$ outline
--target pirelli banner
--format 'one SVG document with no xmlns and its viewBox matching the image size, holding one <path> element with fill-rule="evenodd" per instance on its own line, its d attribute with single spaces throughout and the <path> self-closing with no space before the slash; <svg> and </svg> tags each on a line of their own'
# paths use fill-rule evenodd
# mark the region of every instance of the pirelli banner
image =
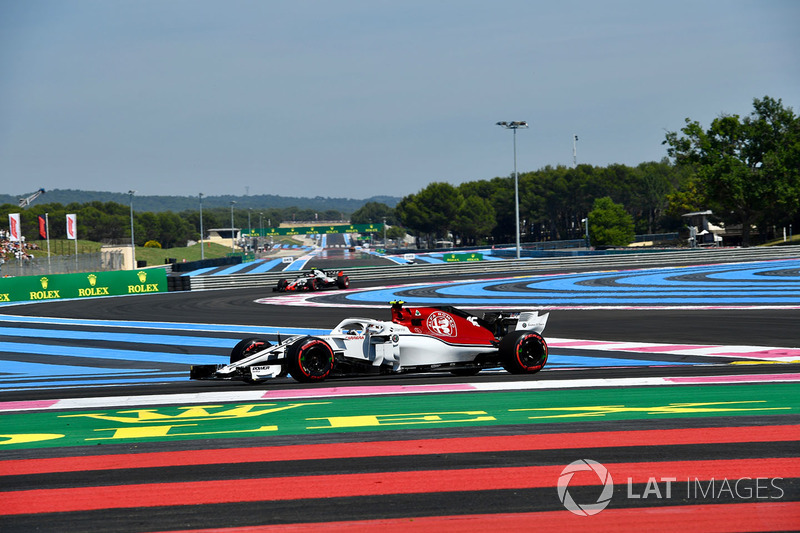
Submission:
<svg viewBox="0 0 800 533">
<path fill-rule="evenodd" d="M 166 292 L 167 288 L 167 276 L 163 268 L 140 270 L 114 271 L 72 274 L 61 274 L 0 278 L 0 302 L 44 301 L 49 300 Z"/>
</svg>

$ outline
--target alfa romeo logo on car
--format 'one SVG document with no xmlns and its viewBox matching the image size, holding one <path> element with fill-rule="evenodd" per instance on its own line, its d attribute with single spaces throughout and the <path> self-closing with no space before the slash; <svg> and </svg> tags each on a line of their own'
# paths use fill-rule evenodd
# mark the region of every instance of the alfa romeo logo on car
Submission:
<svg viewBox="0 0 800 533">
<path fill-rule="evenodd" d="M 613 481 L 611 476 L 607 469 L 601 464 L 595 461 L 587 459 L 581 459 L 571 463 L 562 471 L 557 484 L 557 489 L 560 500 L 567 510 L 577 515 L 584 516 L 590 516 L 598 513 L 604 509 L 610 502 L 613 492 Z M 568 490 L 568 486 L 574 474 L 581 471 L 593 471 L 598 477 L 603 484 L 603 489 L 596 502 L 579 504 L 573 499 Z"/>
<path fill-rule="evenodd" d="M 456 326 L 454 319 L 448 314 L 440 311 L 437 311 L 430 314 L 427 320 L 427 326 L 430 331 L 437 335 L 444 336 L 456 336 L 457 333 Z"/>
</svg>

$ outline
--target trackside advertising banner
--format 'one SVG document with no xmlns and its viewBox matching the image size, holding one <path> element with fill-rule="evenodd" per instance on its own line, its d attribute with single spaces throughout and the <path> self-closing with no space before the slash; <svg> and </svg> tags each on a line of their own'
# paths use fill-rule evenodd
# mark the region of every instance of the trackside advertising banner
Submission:
<svg viewBox="0 0 800 533">
<path fill-rule="evenodd" d="M 383 232 L 384 224 L 351 224 L 349 225 L 309 226 L 298 227 L 264 228 L 257 228 L 252 231 L 251 236 L 257 235 L 262 236 L 283 236 L 329 234 L 358 233 L 361 234 Z"/>
<path fill-rule="evenodd" d="M 23 276 L 0 279 L 0 302 L 23 302 L 119 295 L 167 292 L 166 270 L 160 269 L 100 272 L 73 274 L 61 274 L 34 276 Z"/>
</svg>

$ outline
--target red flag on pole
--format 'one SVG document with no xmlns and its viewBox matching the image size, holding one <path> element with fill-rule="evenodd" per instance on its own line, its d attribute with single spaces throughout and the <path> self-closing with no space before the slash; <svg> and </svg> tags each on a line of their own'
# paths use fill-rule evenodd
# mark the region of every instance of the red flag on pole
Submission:
<svg viewBox="0 0 800 533">
<path fill-rule="evenodd" d="M 38 216 L 39 228 L 39 234 L 42 239 L 47 239 L 48 237 L 47 232 L 47 228 L 46 219 L 44 215 L 40 215 Z"/>
<path fill-rule="evenodd" d="M 66 231 L 67 235 L 67 239 L 72 240 L 77 240 L 77 227 L 76 214 L 67 214 L 66 217 L 67 226 Z"/>
<path fill-rule="evenodd" d="M 20 214 L 19 213 L 9 213 L 9 241 L 16 242 L 21 242 Z"/>
</svg>

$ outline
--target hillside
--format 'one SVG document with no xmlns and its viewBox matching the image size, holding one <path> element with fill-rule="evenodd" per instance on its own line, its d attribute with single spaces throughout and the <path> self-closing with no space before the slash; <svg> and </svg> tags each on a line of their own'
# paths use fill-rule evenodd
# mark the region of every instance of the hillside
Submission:
<svg viewBox="0 0 800 533">
<path fill-rule="evenodd" d="M 309 209 L 321 211 L 336 210 L 351 214 L 368 202 L 380 202 L 394 208 L 401 198 L 380 196 L 362 199 L 318 197 L 312 198 L 287 197 L 275 195 L 258 195 L 240 196 L 227 195 L 223 196 L 203 196 L 203 208 L 229 207 L 231 202 L 235 200 L 237 209 L 260 209 L 297 207 L 299 209 Z M 115 202 L 125 205 L 129 204 L 130 198 L 127 193 L 95 191 L 87 191 L 68 189 L 56 189 L 48 191 L 37 199 L 36 202 L 49 203 L 59 203 L 66 206 L 71 203 L 86 203 L 94 201 L 105 202 Z M 153 212 L 195 210 L 199 208 L 199 196 L 156 196 L 134 195 L 134 205 L 136 210 Z M 0 194 L 0 204 L 17 204 L 20 196 Z"/>
</svg>

